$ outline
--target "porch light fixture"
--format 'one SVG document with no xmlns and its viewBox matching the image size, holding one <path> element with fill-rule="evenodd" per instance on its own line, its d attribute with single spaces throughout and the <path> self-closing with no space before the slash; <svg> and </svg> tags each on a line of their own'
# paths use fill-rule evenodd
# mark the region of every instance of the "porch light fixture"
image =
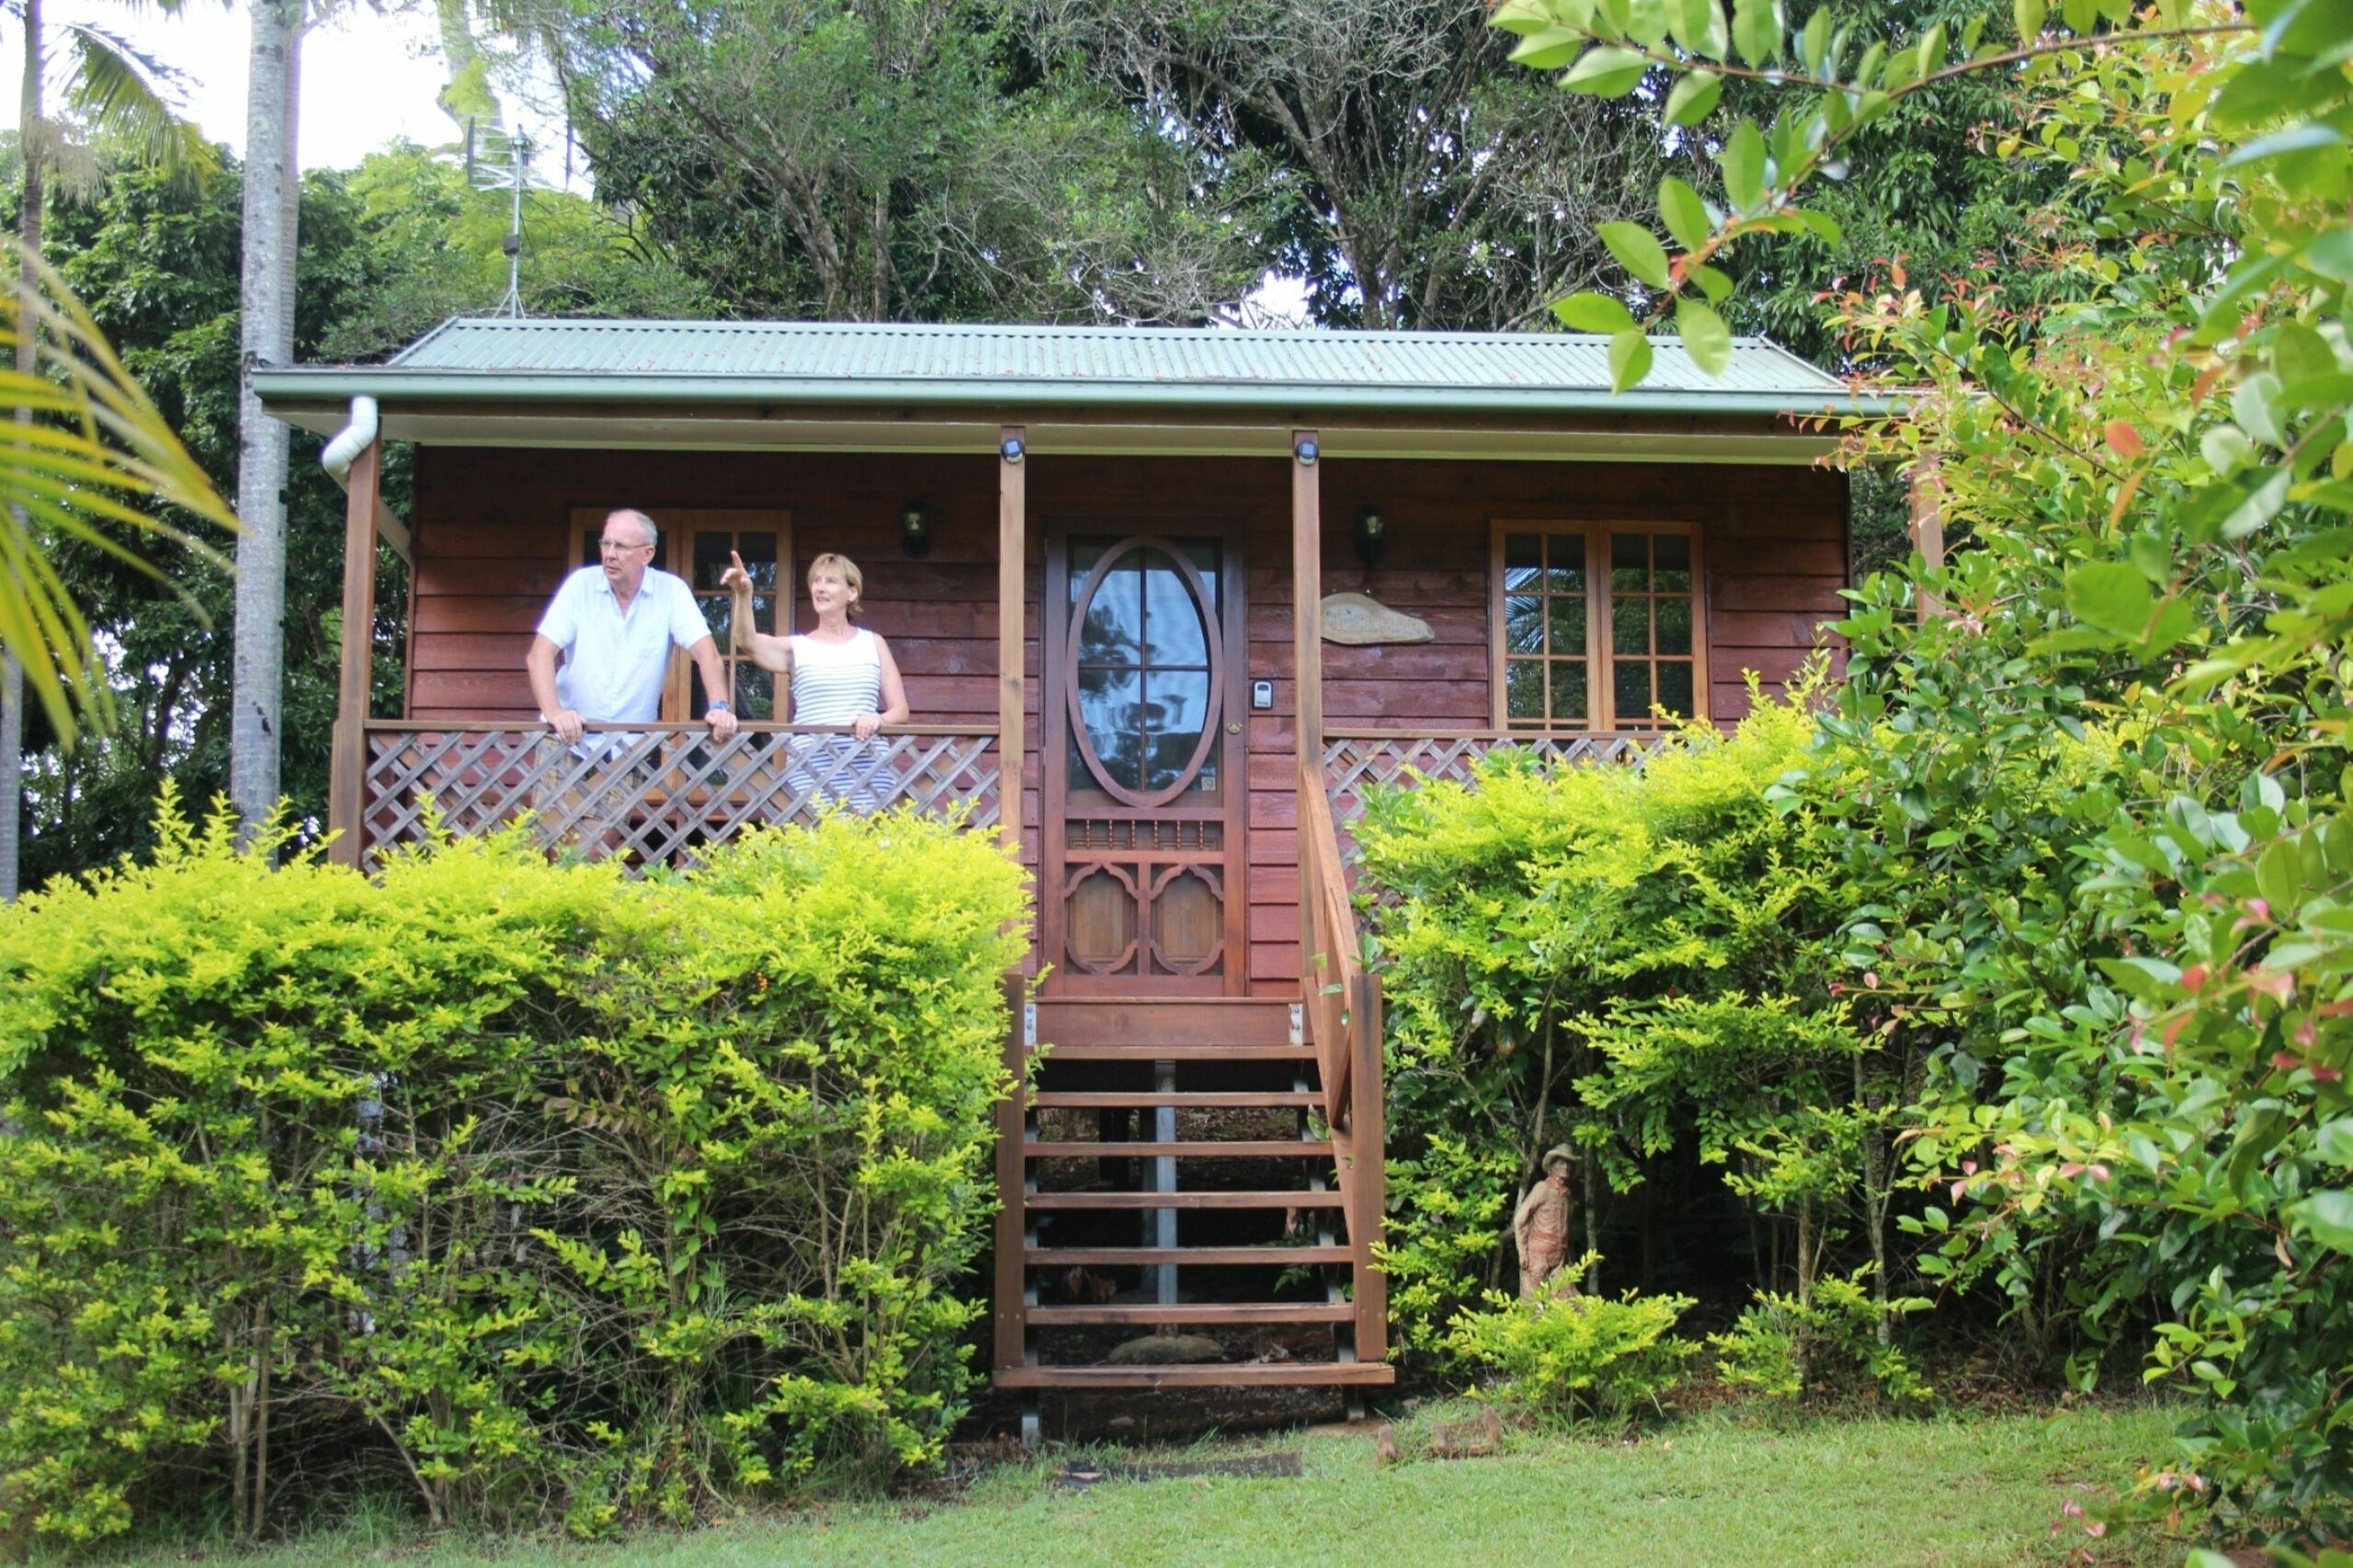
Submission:
<svg viewBox="0 0 2353 1568">
<path fill-rule="evenodd" d="M 1303 466 L 1312 466 L 1316 462 L 1321 451 L 1316 439 L 1301 439 L 1294 448 L 1295 459 Z"/>
<path fill-rule="evenodd" d="M 919 560 L 928 555 L 931 546 L 927 509 L 921 501 L 910 501 L 902 507 L 899 516 L 903 551 L 907 558 Z"/>
<path fill-rule="evenodd" d="M 1363 565 L 1369 569 L 1378 569 L 1388 522 L 1385 513 L 1376 505 L 1369 505 L 1363 508 L 1357 522 L 1355 540 L 1357 554 Z"/>
<path fill-rule="evenodd" d="M 1001 454 L 1004 460 L 1009 463 L 1019 463 L 1023 459 L 1026 450 L 1023 441 L 1017 437 L 1006 437 L 1001 444 Z"/>
</svg>

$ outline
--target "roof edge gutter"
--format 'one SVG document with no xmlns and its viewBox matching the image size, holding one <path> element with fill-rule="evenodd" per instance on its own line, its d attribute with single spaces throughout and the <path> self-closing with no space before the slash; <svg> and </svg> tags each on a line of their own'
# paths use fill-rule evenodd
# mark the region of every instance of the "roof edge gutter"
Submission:
<svg viewBox="0 0 2353 1568">
<path fill-rule="evenodd" d="M 1643 391 L 1608 394 L 1494 388 L 1441 390 L 1405 398 L 1389 390 L 1294 383 L 1086 384 L 1013 380 L 948 382 L 923 381 L 813 381 L 789 378 L 469 373 L 353 368 L 256 370 L 251 381 L 266 405 L 269 403 L 366 397 L 394 403 L 504 401 L 595 405 L 663 403 L 688 406 L 775 403 L 848 409 L 1002 407 L 1256 410 L 1287 418 L 1305 411 L 1409 413 L 1634 414 L 1861 417 L 1902 416 L 1913 401 L 1904 394 L 1826 392 L 1817 401 L 1782 392 Z"/>
</svg>

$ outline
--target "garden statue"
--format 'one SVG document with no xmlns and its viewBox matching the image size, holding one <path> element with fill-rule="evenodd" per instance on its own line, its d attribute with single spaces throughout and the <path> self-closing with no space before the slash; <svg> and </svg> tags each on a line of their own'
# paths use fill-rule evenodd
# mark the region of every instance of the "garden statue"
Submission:
<svg viewBox="0 0 2353 1568">
<path fill-rule="evenodd" d="M 1514 1216 L 1514 1232 L 1521 1269 L 1521 1299 L 1533 1300 L 1542 1294 L 1546 1280 L 1562 1268 L 1568 1259 L 1572 1204 L 1567 1176 L 1575 1157 L 1573 1149 L 1564 1143 L 1548 1150 L 1542 1157 L 1543 1176 L 1526 1193 Z M 1576 1294 L 1574 1282 L 1565 1282 L 1562 1288 L 1565 1294 Z"/>
</svg>

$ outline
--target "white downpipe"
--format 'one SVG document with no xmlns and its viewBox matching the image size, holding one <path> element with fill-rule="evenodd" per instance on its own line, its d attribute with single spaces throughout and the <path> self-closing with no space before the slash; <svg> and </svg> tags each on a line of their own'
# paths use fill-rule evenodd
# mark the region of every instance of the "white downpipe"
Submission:
<svg viewBox="0 0 2353 1568">
<path fill-rule="evenodd" d="M 358 455 L 376 440 L 380 426 L 378 404 L 372 397 L 362 395 L 353 397 L 350 406 L 350 423 L 329 440 L 319 457 L 323 467 L 347 491 L 349 486 L 349 470 Z"/>
</svg>

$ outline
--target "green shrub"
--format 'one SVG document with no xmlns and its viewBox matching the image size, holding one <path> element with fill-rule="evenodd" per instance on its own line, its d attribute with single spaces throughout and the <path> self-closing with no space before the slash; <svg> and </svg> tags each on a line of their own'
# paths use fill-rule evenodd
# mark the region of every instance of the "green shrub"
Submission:
<svg viewBox="0 0 2353 1568">
<path fill-rule="evenodd" d="M 989 839 L 911 817 L 834 818 L 813 830 L 755 834 L 682 878 L 628 882 L 613 866 L 551 866 L 519 839 L 449 842 L 392 862 L 376 881 L 302 859 L 278 869 L 233 846 L 225 819 L 196 831 L 165 801 L 155 860 L 45 891 L 0 916 L 0 1531 L 85 1539 L 123 1528 L 142 1492 L 195 1463 L 244 1532 L 258 1532 L 287 1474 L 321 1469 L 363 1428 L 388 1444 L 436 1520 L 564 1517 L 578 1531 L 694 1515 L 721 1494 L 884 1474 L 935 1459 L 969 1382 L 963 1331 L 983 1309 L 959 1289 L 986 1231 L 994 1106 L 1004 1093 L 1005 974 L 1019 959 L 1023 875 Z"/>
<path fill-rule="evenodd" d="M 1708 1335 L 1707 1344 L 1717 1352 L 1717 1374 L 1727 1384 L 1747 1387 L 1793 1403 L 1810 1394 L 1850 1392 L 1858 1374 L 1867 1377 L 1883 1397 L 1899 1402 L 1927 1402 L 1933 1392 L 1899 1347 L 1878 1337 L 1889 1309 L 1898 1314 L 1925 1310 L 1930 1303 L 1925 1298 L 1902 1298 L 1883 1307 L 1867 1291 L 1861 1268 L 1849 1277 L 1826 1276 L 1816 1281 L 1810 1300 L 1760 1290 L 1730 1332 Z"/>
<path fill-rule="evenodd" d="M 1688 1297 L 1628 1293 L 1621 1299 L 1559 1295 L 1523 1300 L 1491 1291 L 1485 1294 L 1486 1310 L 1462 1312 L 1444 1338 L 1445 1347 L 1463 1363 L 1490 1369 L 1499 1377 L 1492 1392 L 1498 1401 L 1562 1415 L 1621 1419 L 1644 1403 L 1654 1405 L 1682 1379 L 1686 1362 L 1699 1346 L 1669 1332 L 1694 1302 Z"/>
</svg>

